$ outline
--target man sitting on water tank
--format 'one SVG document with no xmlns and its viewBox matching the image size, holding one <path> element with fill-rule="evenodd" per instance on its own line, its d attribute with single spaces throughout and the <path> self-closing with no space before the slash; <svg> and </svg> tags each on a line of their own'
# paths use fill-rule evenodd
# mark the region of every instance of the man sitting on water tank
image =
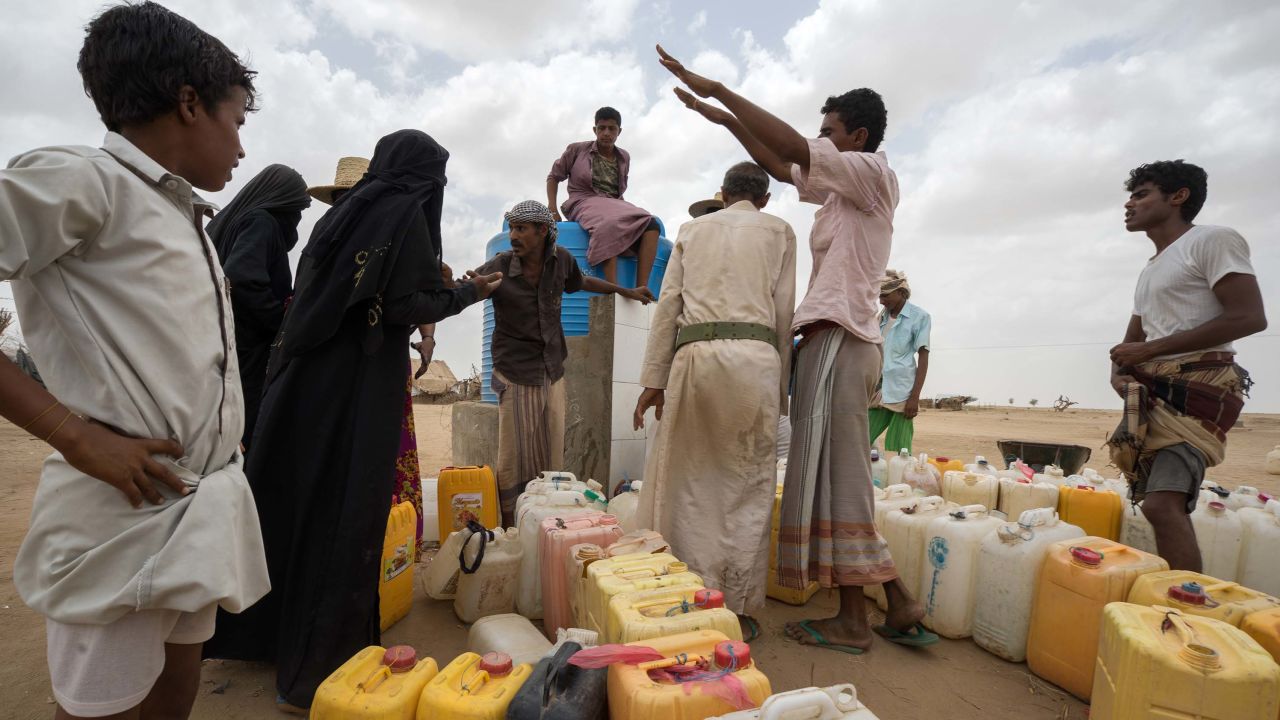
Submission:
<svg viewBox="0 0 1280 720">
<path fill-rule="evenodd" d="M 557 228 L 551 212 L 538 201 L 523 201 L 506 213 L 512 250 L 500 253 L 476 271 L 468 271 L 468 277 L 484 276 L 501 269 L 504 280 L 490 297 L 494 311 L 494 328 L 491 344 L 493 363 L 492 385 L 499 398 L 499 443 L 496 470 L 504 528 L 515 525 L 515 503 L 527 483 L 542 471 L 563 469 L 566 394 L 563 379 L 567 349 L 561 321 L 562 294 L 578 292 L 614 293 L 648 304 L 648 295 L 582 274 L 570 252 L 556 245 Z"/>
<path fill-rule="evenodd" d="M 614 144 L 621 132 L 621 115 L 615 108 L 605 106 L 596 111 L 593 130 L 597 139 L 570 144 L 559 159 L 555 161 L 547 178 L 548 206 L 556 221 L 562 220 L 557 204 L 558 185 L 567 179 L 569 197 L 563 206 L 564 215 L 584 228 L 589 235 L 588 262 L 593 266 L 602 266 L 606 281 L 617 284 L 617 256 L 633 252 L 637 258 L 636 289 L 649 300 L 654 299 L 647 286 L 658 248 L 659 224 L 652 214 L 622 199 L 628 184 L 630 154 Z"/>
</svg>

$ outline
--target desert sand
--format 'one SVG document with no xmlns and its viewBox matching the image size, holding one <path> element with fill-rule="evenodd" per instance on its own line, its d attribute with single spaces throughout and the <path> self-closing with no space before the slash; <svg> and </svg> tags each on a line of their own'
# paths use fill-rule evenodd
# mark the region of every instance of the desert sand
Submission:
<svg viewBox="0 0 1280 720">
<path fill-rule="evenodd" d="M 753 658 L 770 678 L 775 691 L 848 682 L 855 684 L 862 700 L 883 720 L 946 718 L 957 720 L 1079 720 L 1086 717 L 1087 706 L 1030 674 L 1025 665 L 1008 663 L 988 654 L 969 641 L 945 641 L 923 652 L 878 642 L 868 654 L 857 657 L 799 646 L 783 638 L 782 626 L 787 621 L 832 613 L 836 598 L 822 591 L 803 609 L 772 602 L 760 616 L 765 635 L 753 645 Z M 0 705 L 6 718 L 49 718 L 54 711 L 45 662 L 44 622 L 22 604 L 12 584 L 13 561 L 25 529 L 46 446 L 0 419 L 0 633 L 7 656 L 0 668 Z M 916 452 L 967 458 L 977 454 L 998 458 L 995 440 L 1008 438 L 1078 444 L 1098 449 L 1119 418 L 1115 411 L 1011 409 L 924 412 L 917 423 Z M 274 708 L 273 674 L 267 665 L 209 660 L 205 666 L 194 719 L 243 719 L 281 717 Z M 1280 415 L 1247 415 L 1230 436 L 1226 463 L 1210 471 L 1209 477 L 1225 485 L 1249 484 L 1270 492 L 1280 492 L 1280 477 L 1263 474 L 1264 454 L 1280 443 Z M 384 644 L 408 643 L 443 663 L 465 649 L 466 629 L 453 615 L 451 605 L 419 598 L 410 616 L 384 635 Z M 449 464 L 450 415 L 448 406 L 415 406 L 423 471 Z M 1105 464 L 1105 451 L 1096 449 L 1089 465 L 1102 470 Z"/>
</svg>

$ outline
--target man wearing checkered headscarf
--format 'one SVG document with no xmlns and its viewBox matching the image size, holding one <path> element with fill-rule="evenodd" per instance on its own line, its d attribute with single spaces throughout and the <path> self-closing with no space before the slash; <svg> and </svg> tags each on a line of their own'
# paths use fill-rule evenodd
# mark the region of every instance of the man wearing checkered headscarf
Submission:
<svg viewBox="0 0 1280 720">
<path fill-rule="evenodd" d="M 881 434 L 885 435 L 884 451 L 893 455 L 903 449 L 911 450 L 914 431 L 914 417 L 918 414 L 920 394 L 928 371 L 931 318 L 927 312 L 910 302 L 911 290 L 905 273 L 887 268 L 880 284 L 880 302 L 883 307 L 880 317 L 880 328 L 884 339 L 882 377 L 869 411 L 871 443 L 875 443 Z"/>
<path fill-rule="evenodd" d="M 512 249 L 498 254 L 475 272 L 480 275 L 501 272 L 505 281 L 492 293 L 494 320 L 491 348 L 493 362 L 492 387 L 499 397 L 499 443 L 496 469 L 504 526 L 515 525 L 515 502 L 527 483 L 543 471 L 563 470 L 566 397 L 563 376 L 567 350 L 561 323 L 561 295 L 576 292 L 614 293 L 647 303 L 647 296 L 582 273 L 572 253 L 557 244 L 558 228 L 553 215 L 544 204 L 530 200 L 518 203 L 505 214 Z"/>
</svg>

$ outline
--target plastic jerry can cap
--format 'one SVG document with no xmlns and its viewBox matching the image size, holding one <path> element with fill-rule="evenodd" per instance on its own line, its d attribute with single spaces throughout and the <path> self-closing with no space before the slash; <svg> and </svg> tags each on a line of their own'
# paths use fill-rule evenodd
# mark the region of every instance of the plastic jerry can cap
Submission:
<svg viewBox="0 0 1280 720">
<path fill-rule="evenodd" d="M 688 571 L 688 565 L 683 562 L 671 562 L 666 567 L 666 574 L 676 574 L 683 573 Z"/>
<path fill-rule="evenodd" d="M 1097 551 L 1089 548 L 1077 546 L 1070 548 L 1070 553 L 1074 561 L 1082 565 L 1090 567 L 1096 567 L 1100 565 L 1104 556 L 1103 553 Z"/>
<path fill-rule="evenodd" d="M 512 672 L 513 666 L 513 662 L 511 657 L 505 653 L 499 652 L 490 652 L 483 656 L 479 664 L 479 669 L 488 673 L 490 677 L 503 677 L 508 675 Z"/>
<path fill-rule="evenodd" d="M 737 641 L 725 641 L 716 645 L 714 655 L 714 661 L 717 668 L 725 669 L 732 668 L 744 669 L 750 666 L 751 662 L 750 648 L 745 642 Z"/>
<path fill-rule="evenodd" d="M 1212 501 L 1208 503 L 1209 509 L 1217 513 L 1220 513 L 1226 510 L 1225 504 L 1218 501 Z"/>
<path fill-rule="evenodd" d="M 617 525 L 618 521 L 616 515 L 606 514 L 599 517 L 598 521 L 600 525 L 604 526 Z"/>
<path fill-rule="evenodd" d="M 416 665 L 416 652 L 413 647 L 406 645 L 396 645 L 387 649 L 384 653 L 381 663 L 389 668 L 393 674 L 411 671 Z"/>
<path fill-rule="evenodd" d="M 695 592 L 694 597 L 694 604 L 705 609 L 719 609 L 725 606 L 724 596 L 723 592 L 713 589 L 702 589 Z"/>
<path fill-rule="evenodd" d="M 1170 587 L 1167 592 L 1168 597 L 1179 602 L 1190 605 L 1201 606 L 1206 604 L 1207 599 L 1202 586 L 1195 582 L 1188 582 L 1178 586 Z"/>
</svg>

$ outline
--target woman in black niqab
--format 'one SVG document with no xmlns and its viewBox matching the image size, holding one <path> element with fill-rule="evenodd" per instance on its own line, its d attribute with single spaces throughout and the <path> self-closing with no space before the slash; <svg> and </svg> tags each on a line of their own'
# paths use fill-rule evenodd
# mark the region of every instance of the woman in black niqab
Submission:
<svg viewBox="0 0 1280 720">
<path fill-rule="evenodd" d="M 279 701 L 306 708 L 323 679 L 362 648 L 379 644 L 379 565 L 392 495 L 409 358 L 407 341 L 414 325 L 440 321 L 479 299 L 475 284 L 447 287 L 441 275 L 440 217 L 448 153 L 425 133 L 404 129 L 380 139 L 367 173 L 317 224 L 299 262 L 297 287 L 272 353 L 268 382 L 247 468 L 263 532 L 272 589 L 262 601 L 238 616 L 220 612 L 216 634 L 206 646 L 206 656 L 276 662 Z"/>
<path fill-rule="evenodd" d="M 272 164 L 253 177 L 207 226 L 206 232 L 212 242 L 229 283 L 235 327 L 236 348 L 245 406 L 245 426 L 242 442 L 249 449 L 265 385 L 270 348 L 281 327 L 293 283 L 288 254 L 297 243 L 301 214 L 310 204 L 306 183 L 298 172 L 284 165 Z"/>
</svg>

